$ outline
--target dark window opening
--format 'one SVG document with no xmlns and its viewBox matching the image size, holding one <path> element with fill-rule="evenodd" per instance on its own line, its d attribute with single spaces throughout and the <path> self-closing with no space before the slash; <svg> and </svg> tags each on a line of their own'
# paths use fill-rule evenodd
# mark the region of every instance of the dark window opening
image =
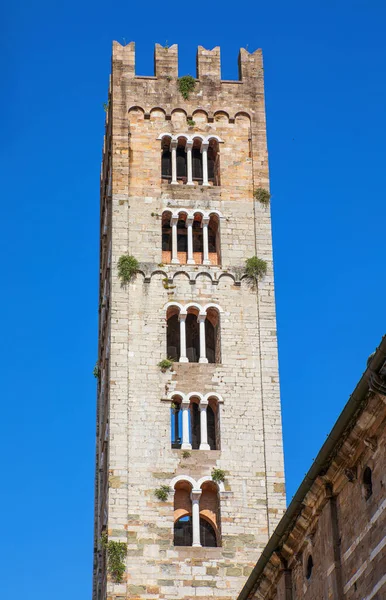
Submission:
<svg viewBox="0 0 386 600">
<path fill-rule="evenodd" d="M 217 547 L 217 543 L 216 534 L 214 529 L 210 523 L 202 518 L 200 518 L 200 533 L 201 545 L 204 547 Z"/>
<path fill-rule="evenodd" d="M 189 313 L 186 319 L 186 352 L 189 362 L 193 362 L 198 363 L 200 356 L 199 325 L 197 321 L 197 317 L 195 314 Z"/>
<path fill-rule="evenodd" d="M 192 523 L 191 516 L 184 516 L 177 521 L 174 526 L 174 546 L 192 546 L 193 539 L 192 536 Z"/>
<path fill-rule="evenodd" d="M 201 221 L 196 218 L 193 222 L 192 230 L 193 238 L 193 252 L 196 253 L 202 253 L 203 251 L 203 231 L 201 225 Z"/>
<path fill-rule="evenodd" d="M 187 252 L 187 230 L 185 224 L 185 220 L 181 219 L 178 221 L 177 228 L 177 252 Z"/>
<path fill-rule="evenodd" d="M 201 441 L 200 418 L 200 413 L 198 405 L 195 403 L 191 403 L 191 439 L 192 449 L 199 449 Z"/>
<path fill-rule="evenodd" d="M 174 314 L 169 317 L 167 321 L 167 357 L 174 360 L 178 361 L 180 357 L 180 326 L 179 321 L 178 314 Z"/>
<path fill-rule="evenodd" d="M 309 579 L 311 578 L 313 567 L 313 560 L 311 554 L 308 558 L 307 562 L 306 571 L 306 578 Z"/>
<path fill-rule="evenodd" d="M 171 252 L 172 248 L 172 230 L 170 224 L 170 213 L 163 214 L 162 223 L 162 251 L 167 251 Z"/>
<path fill-rule="evenodd" d="M 183 146 L 178 146 L 177 149 L 176 153 L 177 163 L 177 178 L 179 178 L 186 179 L 187 175 L 187 160 L 186 156 L 185 147 Z"/>
<path fill-rule="evenodd" d="M 171 153 L 169 149 L 170 148 L 164 148 L 162 152 L 161 167 L 161 175 L 162 179 L 172 180 L 171 179 L 172 174 L 171 161 Z"/>
<path fill-rule="evenodd" d="M 209 309 L 207 313 L 207 317 L 205 321 L 206 352 L 206 355 L 209 363 L 220 363 L 220 342 L 219 335 L 220 337 L 219 320 L 217 310 Z"/>
<path fill-rule="evenodd" d="M 192 152 L 192 173 L 193 181 L 197 181 L 200 183 L 202 183 L 203 174 L 202 169 L 202 154 L 199 148 L 193 147 Z"/>
<path fill-rule="evenodd" d="M 207 411 L 207 423 L 208 439 L 208 443 L 210 447 L 211 450 L 216 450 L 217 445 L 216 442 L 216 421 L 214 412 L 212 408 L 208 404 Z"/>
<path fill-rule="evenodd" d="M 371 496 L 372 494 L 372 472 L 370 468 L 366 467 L 363 474 L 363 484 L 365 500 L 367 501 Z"/>
<path fill-rule="evenodd" d="M 172 448 L 177 449 L 181 449 L 182 437 L 182 428 L 180 404 L 172 403 L 176 405 L 171 407 L 171 444 Z"/>
</svg>

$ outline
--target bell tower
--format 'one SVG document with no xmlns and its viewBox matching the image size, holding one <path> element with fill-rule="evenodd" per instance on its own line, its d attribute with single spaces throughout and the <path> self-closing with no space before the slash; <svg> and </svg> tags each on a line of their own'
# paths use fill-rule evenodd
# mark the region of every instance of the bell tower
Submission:
<svg viewBox="0 0 386 600">
<path fill-rule="evenodd" d="M 239 51 L 239 81 L 221 81 L 220 49 L 197 48 L 197 77 L 179 77 L 177 46 L 155 48 L 155 76 L 135 76 L 135 43 L 122 46 L 114 41 L 101 177 L 99 343 L 98 366 L 94 573 L 93 600 L 218 598 L 232 600 L 236 597 L 285 509 L 284 474 L 278 370 L 262 52 Z"/>
</svg>

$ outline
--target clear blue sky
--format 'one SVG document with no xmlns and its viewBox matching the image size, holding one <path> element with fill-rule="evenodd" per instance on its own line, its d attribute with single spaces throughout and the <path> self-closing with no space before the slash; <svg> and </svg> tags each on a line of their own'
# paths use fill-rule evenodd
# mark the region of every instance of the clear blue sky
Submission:
<svg viewBox="0 0 386 600">
<path fill-rule="evenodd" d="M 290 499 L 362 373 L 368 357 L 385 331 L 385 203 L 386 6 L 383 0 L 344 0 L 286 1 L 196 4 L 179 2 L 51 2 L 16 0 L 3 8 L 2 77 L 2 277 L 2 429 L 3 457 L 1 505 L 2 523 L 0 554 L 2 598 L 37 600 L 84 600 L 90 598 L 92 558 L 95 384 L 92 372 L 97 353 L 99 173 L 112 40 L 137 42 L 137 74 L 153 74 L 153 43 L 179 43 L 180 74 L 194 73 L 196 46 L 221 46 L 223 79 L 237 78 L 238 47 L 264 48 L 279 342 L 287 484 Z"/>
</svg>

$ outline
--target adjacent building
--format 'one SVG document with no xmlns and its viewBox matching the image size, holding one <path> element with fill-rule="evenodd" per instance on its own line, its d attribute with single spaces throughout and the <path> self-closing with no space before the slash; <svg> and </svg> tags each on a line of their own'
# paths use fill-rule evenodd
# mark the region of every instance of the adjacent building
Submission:
<svg viewBox="0 0 386 600">
<path fill-rule="evenodd" d="M 369 359 L 367 368 L 267 545 L 237 599 L 239 600 L 386 600 L 386 336 L 376 351 Z"/>
</svg>

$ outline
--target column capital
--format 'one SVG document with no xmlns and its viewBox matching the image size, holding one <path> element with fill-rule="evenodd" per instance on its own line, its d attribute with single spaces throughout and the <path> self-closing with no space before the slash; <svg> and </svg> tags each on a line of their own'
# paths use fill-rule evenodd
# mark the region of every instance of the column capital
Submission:
<svg viewBox="0 0 386 600">
<path fill-rule="evenodd" d="M 179 315 L 179 321 L 186 321 L 187 313 L 185 312 L 180 312 Z"/>
<path fill-rule="evenodd" d="M 189 400 L 185 398 L 185 399 L 182 400 L 181 405 L 182 409 L 186 409 L 188 408 L 189 410 L 190 406 L 190 400 Z"/>
<path fill-rule="evenodd" d="M 195 216 L 187 216 L 186 219 L 185 223 L 185 227 L 191 226 L 193 225 L 194 217 Z"/>
<path fill-rule="evenodd" d="M 177 225 L 178 223 L 179 218 L 177 214 L 177 216 L 173 215 L 172 214 L 170 221 L 171 226 Z"/>
<path fill-rule="evenodd" d="M 208 216 L 203 216 L 201 222 L 201 227 L 204 228 L 202 227 L 207 226 L 209 225 L 210 217 Z"/>
<path fill-rule="evenodd" d="M 178 144 L 178 140 L 173 140 L 173 138 L 170 142 L 170 147 L 173 149 L 177 148 Z"/>
<path fill-rule="evenodd" d="M 209 146 L 209 142 L 202 142 L 200 149 L 201 154 L 203 151 L 207 151 Z"/>
<path fill-rule="evenodd" d="M 202 494 L 202 490 L 201 489 L 197 490 L 196 489 L 192 489 L 190 496 L 192 502 L 199 502 L 200 498 Z"/>
<path fill-rule="evenodd" d="M 205 314 L 201 314 L 200 312 L 197 317 L 197 321 L 198 323 L 205 322 L 207 315 Z"/>
<path fill-rule="evenodd" d="M 199 410 L 202 411 L 206 411 L 209 404 L 208 400 L 201 400 L 199 404 Z"/>
<path fill-rule="evenodd" d="M 185 152 L 187 152 L 187 151 L 192 149 L 193 145 L 193 141 L 191 140 L 187 140 L 185 146 Z"/>
</svg>

